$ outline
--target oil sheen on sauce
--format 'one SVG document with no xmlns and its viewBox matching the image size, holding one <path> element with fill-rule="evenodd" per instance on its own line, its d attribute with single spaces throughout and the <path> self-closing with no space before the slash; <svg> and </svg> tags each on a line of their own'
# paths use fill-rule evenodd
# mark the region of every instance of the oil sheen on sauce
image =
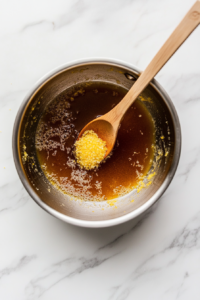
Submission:
<svg viewBox="0 0 200 300">
<path fill-rule="evenodd" d="M 73 151 L 75 142 L 81 129 L 90 121 L 104 114 L 110 110 L 123 98 L 127 91 L 121 87 L 114 85 L 100 82 L 92 83 L 85 85 L 78 85 L 72 89 L 68 89 L 57 97 L 47 108 L 40 120 L 37 128 L 36 137 L 36 146 L 38 159 L 44 173 L 50 182 L 65 193 L 83 200 L 109 200 L 130 192 L 148 172 L 151 166 L 154 153 L 153 146 L 155 138 L 155 131 L 153 119 L 144 105 L 140 100 L 136 100 L 126 113 L 120 127 L 117 138 L 117 141 L 110 158 L 100 165 L 99 169 L 87 171 L 79 167 L 76 163 Z"/>
</svg>

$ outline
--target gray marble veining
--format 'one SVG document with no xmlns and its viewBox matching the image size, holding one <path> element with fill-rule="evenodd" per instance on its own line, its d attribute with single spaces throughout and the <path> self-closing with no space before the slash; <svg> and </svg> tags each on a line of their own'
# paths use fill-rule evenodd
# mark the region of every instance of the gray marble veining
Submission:
<svg viewBox="0 0 200 300">
<path fill-rule="evenodd" d="M 13 123 L 18 109 L 24 97 L 33 84 L 44 74 L 60 64 L 86 57 L 109 57 L 123 60 L 144 69 L 153 56 L 193 3 L 193 0 L 139 0 L 108 0 L 96 1 L 86 0 L 28 1 L 1 0 L 0 8 L 0 146 L 0 299 L 6 300 L 53 299 L 137 300 L 151 299 L 156 300 L 200 300 L 200 200 L 199 183 L 200 161 L 200 140 L 199 136 L 200 120 L 200 28 L 199 26 L 156 77 L 171 97 L 176 107 L 181 122 L 183 138 L 183 145 L 180 163 L 176 174 L 169 188 L 159 201 L 136 226 L 133 221 L 112 228 L 95 230 L 75 227 L 64 223 L 52 217 L 38 207 L 30 198 L 22 186 L 14 166 L 11 143 Z"/>
</svg>

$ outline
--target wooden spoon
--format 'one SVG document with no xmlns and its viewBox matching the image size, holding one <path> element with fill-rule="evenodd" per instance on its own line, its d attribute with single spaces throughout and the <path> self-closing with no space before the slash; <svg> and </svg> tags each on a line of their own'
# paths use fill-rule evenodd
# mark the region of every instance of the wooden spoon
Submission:
<svg viewBox="0 0 200 300">
<path fill-rule="evenodd" d="M 165 43 L 152 60 L 147 67 L 141 74 L 137 80 L 119 104 L 110 111 L 104 115 L 90 122 L 83 128 L 78 137 L 78 140 L 86 130 L 92 130 L 97 133 L 99 137 L 107 143 L 107 151 L 105 157 L 111 152 L 114 146 L 116 139 L 120 123 L 123 117 L 127 110 L 133 103 L 153 78 L 181 45 L 197 26 L 200 22 L 200 0 L 197 0 L 192 7 Z"/>
</svg>

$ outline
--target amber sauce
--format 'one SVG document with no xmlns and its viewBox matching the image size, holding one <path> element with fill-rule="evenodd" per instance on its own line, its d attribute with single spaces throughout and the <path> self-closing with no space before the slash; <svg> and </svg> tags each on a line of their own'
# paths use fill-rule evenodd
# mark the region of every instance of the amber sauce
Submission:
<svg viewBox="0 0 200 300">
<path fill-rule="evenodd" d="M 46 176 L 50 181 L 64 192 L 73 196 L 87 200 L 108 200 L 124 194 L 136 187 L 139 181 L 144 178 L 151 166 L 154 153 L 152 145 L 154 144 L 155 134 L 154 122 L 150 114 L 144 105 L 140 100 L 136 100 L 125 115 L 118 133 L 117 141 L 112 154 L 97 170 L 87 171 L 83 170 L 76 164 L 73 152 L 73 147 L 79 132 L 87 123 L 98 116 L 103 115 L 114 107 L 123 98 L 127 91 L 120 87 L 114 85 L 102 83 L 92 83 L 85 86 L 77 86 L 72 90 L 67 90 L 58 96 L 49 106 L 43 115 L 38 125 L 36 137 L 36 146 L 38 158 L 41 166 Z"/>
</svg>

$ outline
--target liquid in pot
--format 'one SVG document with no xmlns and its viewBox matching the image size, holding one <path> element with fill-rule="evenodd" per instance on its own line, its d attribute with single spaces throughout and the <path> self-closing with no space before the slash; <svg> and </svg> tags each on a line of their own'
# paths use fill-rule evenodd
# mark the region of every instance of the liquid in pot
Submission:
<svg viewBox="0 0 200 300">
<path fill-rule="evenodd" d="M 40 120 L 37 128 L 36 137 L 36 146 L 38 159 L 43 171 L 50 182 L 67 194 L 86 200 L 107 200 L 112 199 L 127 193 L 137 186 L 147 173 L 151 167 L 154 154 L 155 132 L 153 119 L 145 106 L 140 100 L 136 100 L 126 113 L 120 127 L 117 138 L 117 141 L 110 158 L 100 165 L 98 169 L 87 171 L 80 168 L 75 159 L 73 152 L 75 142 L 81 129 L 89 122 L 97 117 L 106 113 L 119 103 L 128 90 L 112 84 L 99 82 L 92 82 L 85 85 L 79 85 L 65 91 L 56 98 L 47 108 Z"/>
</svg>

